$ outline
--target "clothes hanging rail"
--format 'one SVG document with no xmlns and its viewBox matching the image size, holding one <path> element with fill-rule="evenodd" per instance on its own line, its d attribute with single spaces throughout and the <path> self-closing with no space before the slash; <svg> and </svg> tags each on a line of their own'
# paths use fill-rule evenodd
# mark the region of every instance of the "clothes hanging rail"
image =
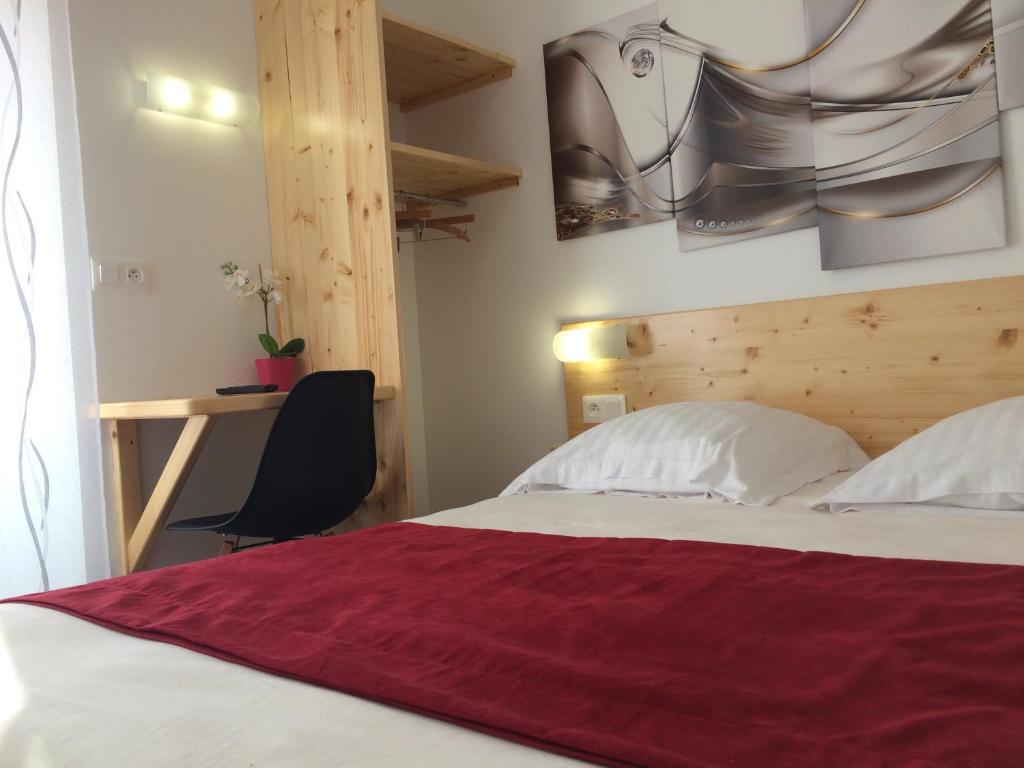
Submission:
<svg viewBox="0 0 1024 768">
<path fill-rule="evenodd" d="M 435 197 L 399 190 L 395 192 L 394 196 L 396 200 L 410 201 L 422 203 L 426 203 L 429 207 L 436 204 L 462 208 L 467 206 L 466 200 Z"/>
</svg>

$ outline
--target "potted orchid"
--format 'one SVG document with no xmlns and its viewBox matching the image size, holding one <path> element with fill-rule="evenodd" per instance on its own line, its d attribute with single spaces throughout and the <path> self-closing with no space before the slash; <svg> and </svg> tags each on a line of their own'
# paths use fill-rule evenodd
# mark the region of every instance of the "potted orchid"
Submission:
<svg viewBox="0 0 1024 768">
<path fill-rule="evenodd" d="M 254 283 L 248 270 L 242 269 L 232 261 L 227 261 L 221 265 L 226 289 L 232 293 L 237 302 L 244 303 L 250 296 L 255 296 L 262 302 L 265 330 L 258 337 L 260 344 L 268 354 L 268 358 L 256 358 L 255 363 L 260 384 L 276 384 L 279 391 L 289 391 L 293 383 L 295 357 L 305 349 L 305 341 L 300 338 L 294 338 L 281 346 L 270 332 L 269 321 L 269 305 L 281 305 L 284 298 L 280 289 L 281 279 L 275 270 L 266 275 L 258 264 L 258 283 Z"/>
</svg>

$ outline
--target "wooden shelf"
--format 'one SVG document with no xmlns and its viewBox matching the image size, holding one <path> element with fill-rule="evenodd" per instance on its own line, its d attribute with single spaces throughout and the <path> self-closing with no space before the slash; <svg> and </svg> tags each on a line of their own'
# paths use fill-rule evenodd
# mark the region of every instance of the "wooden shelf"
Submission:
<svg viewBox="0 0 1024 768">
<path fill-rule="evenodd" d="M 522 173 L 521 169 L 486 162 L 404 144 L 391 142 L 393 187 L 396 192 L 408 192 L 432 197 L 453 198 L 462 198 L 515 186 L 518 186 Z"/>
<path fill-rule="evenodd" d="M 516 64 L 516 60 L 385 12 L 381 14 L 388 99 L 399 105 L 404 113 L 490 84 L 496 81 L 510 77 Z"/>
</svg>

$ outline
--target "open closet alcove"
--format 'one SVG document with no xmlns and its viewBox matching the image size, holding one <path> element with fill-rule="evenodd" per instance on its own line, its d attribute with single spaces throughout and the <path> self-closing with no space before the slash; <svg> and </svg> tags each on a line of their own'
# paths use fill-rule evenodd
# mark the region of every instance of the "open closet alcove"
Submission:
<svg viewBox="0 0 1024 768">
<path fill-rule="evenodd" d="M 411 514 L 406 448 L 408 439 L 396 269 L 397 224 L 449 231 L 472 219 L 472 214 L 432 220 L 429 210 L 433 200 L 456 201 L 519 184 L 520 169 L 390 141 L 388 101 L 407 112 L 512 76 L 514 59 L 382 12 L 375 0 L 255 0 L 256 26 L 273 263 L 285 278 L 289 299 L 278 313 L 283 337 L 304 336 L 308 350 L 300 362 L 303 372 L 327 369 L 371 369 L 379 385 L 395 387 L 396 398 L 377 407 L 378 480 L 373 493 L 351 524 L 351 528 L 405 518 Z"/>
</svg>

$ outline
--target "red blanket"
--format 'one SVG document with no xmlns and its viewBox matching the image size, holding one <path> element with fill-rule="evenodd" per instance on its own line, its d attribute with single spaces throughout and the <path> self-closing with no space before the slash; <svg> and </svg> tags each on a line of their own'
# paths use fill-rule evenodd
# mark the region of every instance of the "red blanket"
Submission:
<svg viewBox="0 0 1024 768">
<path fill-rule="evenodd" d="M 55 608 L 116 629 L 404 708 L 526 744 L 609 765 L 804 767 L 1024 766 L 1024 568 L 868 558 L 708 543 L 569 537 L 448 528 L 404 523 L 331 538 L 292 543 L 20 599 Z"/>
</svg>

